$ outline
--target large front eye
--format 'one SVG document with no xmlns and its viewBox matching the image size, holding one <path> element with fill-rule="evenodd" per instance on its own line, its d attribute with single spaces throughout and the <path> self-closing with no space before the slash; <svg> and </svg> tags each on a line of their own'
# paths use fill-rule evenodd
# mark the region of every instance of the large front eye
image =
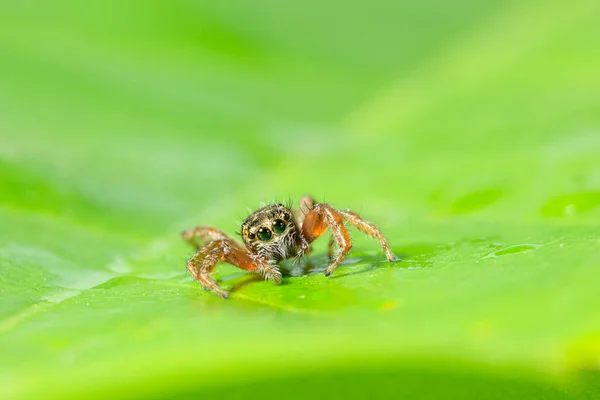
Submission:
<svg viewBox="0 0 600 400">
<path fill-rule="evenodd" d="M 271 240 L 272 235 L 271 231 L 269 229 L 262 227 L 258 230 L 257 234 L 258 238 L 262 241 L 268 241 L 270 238 Z"/>
<path fill-rule="evenodd" d="M 278 234 L 280 234 L 284 232 L 286 228 L 286 224 L 281 220 L 279 219 L 273 223 L 273 231 Z"/>
</svg>

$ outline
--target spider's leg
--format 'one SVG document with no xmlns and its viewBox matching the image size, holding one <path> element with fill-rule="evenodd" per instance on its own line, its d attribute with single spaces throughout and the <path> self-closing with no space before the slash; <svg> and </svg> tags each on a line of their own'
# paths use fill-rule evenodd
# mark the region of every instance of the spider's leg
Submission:
<svg viewBox="0 0 600 400">
<path fill-rule="evenodd" d="M 212 227 L 205 226 L 201 226 L 188 229 L 182 232 L 181 233 L 182 238 L 198 250 L 200 249 L 202 245 L 206 245 L 214 241 L 220 240 L 224 240 L 234 247 L 242 249 L 244 248 L 235 240 L 220 230 Z"/>
<path fill-rule="evenodd" d="M 335 246 L 336 242 L 333 236 L 330 239 L 328 246 L 328 257 L 330 261 L 332 260 L 334 256 Z"/>
<path fill-rule="evenodd" d="M 372 223 L 364 219 L 357 214 L 349 210 L 344 211 L 338 210 L 339 213 L 351 224 L 357 228 L 361 231 L 378 240 L 386 255 L 388 261 L 392 262 L 397 260 L 397 256 L 393 253 L 386 239 L 379 229 Z"/>
<path fill-rule="evenodd" d="M 334 241 L 337 246 L 337 250 L 332 255 L 330 264 L 325 271 L 325 275 L 328 276 L 337 268 L 346 257 L 352 246 L 350 237 L 346 227 L 345 227 L 342 215 L 337 210 L 326 204 L 316 204 L 306 215 L 302 227 L 302 233 L 309 243 L 313 241 L 325 233 L 328 227 L 330 229 Z"/>
<path fill-rule="evenodd" d="M 241 269 L 260 274 L 266 279 L 272 280 L 277 283 L 281 283 L 281 274 L 277 267 L 269 264 L 264 260 L 253 257 L 246 250 L 235 247 L 226 240 L 215 240 L 201 248 L 197 252 L 186 264 L 188 270 L 193 277 L 200 282 L 205 289 L 213 291 L 225 298 L 228 298 L 228 292 L 218 286 L 216 282 L 211 278 L 210 273 L 219 261 L 224 261 Z"/>
</svg>

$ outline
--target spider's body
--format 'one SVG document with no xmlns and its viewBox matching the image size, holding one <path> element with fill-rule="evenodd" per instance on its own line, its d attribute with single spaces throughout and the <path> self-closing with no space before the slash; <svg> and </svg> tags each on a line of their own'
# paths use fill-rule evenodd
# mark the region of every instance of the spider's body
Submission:
<svg viewBox="0 0 600 400">
<path fill-rule="evenodd" d="M 314 204 L 313 198 L 305 197 L 300 202 L 300 210 L 293 210 L 281 204 L 269 205 L 254 212 L 242 223 L 241 234 L 244 246 L 217 229 L 209 227 L 197 227 L 182 232 L 182 237 L 199 250 L 187 263 L 187 269 L 207 290 L 211 290 L 226 298 L 229 293 L 219 287 L 209 274 L 219 261 L 225 261 L 239 268 L 260 274 L 266 279 L 272 280 L 277 283 L 281 283 L 281 274 L 277 266 L 280 261 L 294 257 L 301 257 L 310 252 L 310 244 L 329 228 L 332 234 L 332 238 L 329 244 L 329 255 L 331 262 L 325 271 L 325 275 L 329 276 L 341 263 L 351 249 L 352 245 L 344 220 L 373 237 L 377 238 L 387 257 L 390 262 L 396 259 L 385 238 L 376 226 L 350 211 L 337 210 L 326 204 Z"/>
</svg>

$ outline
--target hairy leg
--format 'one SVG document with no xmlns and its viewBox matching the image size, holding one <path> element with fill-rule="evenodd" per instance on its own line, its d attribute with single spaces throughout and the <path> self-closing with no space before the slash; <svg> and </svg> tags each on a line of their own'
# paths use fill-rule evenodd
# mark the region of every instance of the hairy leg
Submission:
<svg viewBox="0 0 600 400">
<path fill-rule="evenodd" d="M 333 240 L 338 249 L 332 252 L 330 265 L 325 269 L 325 275 L 328 276 L 337 268 L 346 257 L 352 246 L 351 240 L 342 216 L 337 210 L 326 204 L 316 204 L 305 217 L 302 227 L 302 233 L 309 243 L 315 240 L 326 232 L 329 227 Z M 330 244 L 330 251 L 334 247 Z"/>
<path fill-rule="evenodd" d="M 330 261 L 333 259 L 335 250 L 335 246 L 336 242 L 333 236 L 330 239 L 328 246 L 328 257 Z"/>
<path fill-rule="evenodd" d="M 220 230 L 212 227 L 202 226 L 188 229 L 182 232 L 181 235 L 184 240 L 189 243 L 198 250 L 204 245 L 206 245 L 214 241 L 220 240 L 224 240 L 234 247 L 244 249 L 235 240 Z"/>
<path fill-rule="evenodd" d="M 213 291 L 225 298 L 228 298 L 228 292 L 219 287 L 215 281 L 211 278 L 210 273 L 219 261 L 225 261 L 239 268 L 262 275 L 266 279 L 271 280 L 277 283 L 281 283 L 281 274 L 276 266 L 272 266 L 264 260 L 253 257 L 245 250 L 233 246 L 228 240 L 220 239 L 211 242 L 199 249 L 196 253 L 186 264 L 188 270 L 193 277 L 200 282 L 205 289 Z"/>
<path fill-rule="evenodd" d="M 379 242 L 385 253 L 388 261 L 392 262 L 397 260 L 397 258 L 392 251 L 387 241 L 384 236 L 378 228 L 372 223 L 364 219 L 357 214 L 348 210 L 344 211 L 340 210 L 338 212 L 351 224 L 363 232 L 367 234 L 372 237 L 376 238 Z"/>
</svg>

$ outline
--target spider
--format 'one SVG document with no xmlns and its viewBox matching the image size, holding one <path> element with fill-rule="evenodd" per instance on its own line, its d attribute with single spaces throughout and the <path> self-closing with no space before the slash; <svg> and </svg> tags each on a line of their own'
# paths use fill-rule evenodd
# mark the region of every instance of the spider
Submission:
<svg viewBox="0 0 600 400">
<path fill-rule="evenodd" d="M 330 229 L 332 236 L 329 243 L 329 255 L 330 263 L 325 270 L 325 275 L 330 276 L 346 257 L 353 245 L 343 220 L 378 240 L 389 262 L 397 260 L 385 238 L 377 227 L 350 210 L 338 210 L 325 203 L 316 203 L 312 197 L 306 196 L 299 201 L 299 209 L 292 209 L 281 204 L 268 205 L 253 212 L 241 225 L 241 235 L 244 246 L 216 228 L 202 226 L 189 229 L 181 233 L 182 238 L 196 248 L 197 252 L 187 262 L 187 271 L 207 290 L 211 290 L 226 299 L 230 293 L 218 286 L 209 275 L 219 261 L 224 261 L 237 267 L 261 275 L 264 279 L 273 281 L 277 284 L 281 283 L 281 273 L 277 264 L 285 259 L 302 257 L 311 251 L 311 243 Z"/>
</svg>

